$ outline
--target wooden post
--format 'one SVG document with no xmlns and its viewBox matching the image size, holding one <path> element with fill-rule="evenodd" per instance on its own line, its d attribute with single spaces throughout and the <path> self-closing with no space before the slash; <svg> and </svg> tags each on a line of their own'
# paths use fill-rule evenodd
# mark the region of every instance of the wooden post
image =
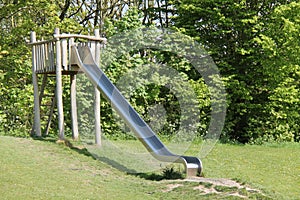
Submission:
<svg viewBox="0 0 300 200">
<path fill-rule="evenodd" d="M 35 135 L 40 137 L 41 136 L 41 132 L 40 113 L 40 107 L 38 83 L 38 76 L 36 73 L 36 47 L 34 44 L 32 47 L 32 76 L 34 92 L 34 127 L 33 131 Z M 31 32 L 31 43 L 36 42 L 36 36 L 35 32 Z"/>
<path fill-rule="evenodd" d="M 62 62 L 62 66 L 64 70 L 68 70 L 68 64 L 67 66 L 68 60 L 68 44 L 67 39 L 62 39 L 61 42 L 61 48 Z"/>
<path fill-rule="evenodd" d="M 64 120 L 63 107 L 62 88 L 62 70 L 61 47 L 61 43 L 59 38 L 57 38 L 56 45 L 56 96 L 57 100 L 58 118 L 59 137 L 59 138 L 63 140 L 64 138 Z M 60 33 L 59 29 L 57 27 L 55 30 L 55 35 L 59 35 Z"/>
<path fill-rule="evenodd" d="M 78 140 L 79 136 L 78 129 L 77 109 L 76 98 L 76 76 L 75 74 L 71 74 L 70 79 L 71 83 L 70 92 L 71 98 L 70 96 L 71 102 L 71 113 L 72 131 L 72 136 L 74 140 Z"/>
<path fill-rule="evenodd" d="M 101 133 L 100 116 L 101 118 L 100 111 L 100 92 L 95 86 L 95 99 L 94 103 L 95 121 L 95 141 L 96 145 L 101 145 Z M 100 45 L 98 41 L 96 41 L 95 44 L 95 61 L 98 66 L 100 62 Z M 97 38 L 100 38 L 100 34 L 99 29 L 95 29 L 94 33 Z"/>
<path fill-rule="evenodd" d="M 76 74 L 71 74 L 70 79 L 71 84 L 70 89 L 71 110 L 71 114 L 72 130 L 72 136 L 74 140 L 78 140 L 79 136 L 78 127 L 78 120 L 77 111 L 76 92 Z M 71 46 L 75 44 L 74 39 L 75 38 L 70 38 L 69 40 L 68 53 L 69 51 L 68 64 L 68 70 L 71 70 L 71 66 L 72 64 L 71 59 L 72 61 L 71 54 Z"/>
</svg>

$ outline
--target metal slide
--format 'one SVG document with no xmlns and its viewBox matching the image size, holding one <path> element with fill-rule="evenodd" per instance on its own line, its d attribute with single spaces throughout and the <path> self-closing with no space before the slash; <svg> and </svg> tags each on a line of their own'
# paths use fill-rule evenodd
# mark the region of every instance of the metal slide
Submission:
<svg viewBox="0 0 300 200">
<path fill-rule="evenodd" d="M 149 152 L 157 159 L 161 161 L 167 162 L 171 162 L 180 163 L 184 164 L 186 169 L 186 173 L 188 177 L 197 175 L 201 174 L 202 169 L 202 165 L 201 161 L 197 157 L 183 156 L 174 154 L 169 151 L 152 130 L 145 122 L 128 102 L 120 92 L 108 78 L 95 62 L 92 55 L 89 47 L 83 46 L 77 47 L 72 45 L 72 64 L 77 64 L 92 82 L 102 93 L 111 103 L 112 106 L 115 110 L 122 118 Z"/>
</svg>

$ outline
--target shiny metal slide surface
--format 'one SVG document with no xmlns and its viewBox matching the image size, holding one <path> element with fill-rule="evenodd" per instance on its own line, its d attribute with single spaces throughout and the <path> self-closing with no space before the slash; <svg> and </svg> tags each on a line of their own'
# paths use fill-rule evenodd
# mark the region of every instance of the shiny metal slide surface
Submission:
<svg viewBox="0 0 300 200">
<path fill-rule="evenodd" d="M 170 152 L 157 136 L 143 119 L 139 115 L 115 86 L 98 66 L 95 62 L 92 55 L 89 47 L 83 46 L 77 47 L 72 45 L 72 64 L 77 64 L 86 75 L 89 79 L 101 92 L 104 96 L 111 104 L 114 109 L 121 117 L 130 128 L 134 132 L 136 137 L 140 140 L 147 150 L 158 160 L 166 162 L 170 162 L 181 163 L 185 165 L 186 173 L 188 177 L 193 176 L 200 175 L 202 170 L 202 164 L 201 160 L 196 157 L 184 156 L 174 154 Z"/>
</svg>

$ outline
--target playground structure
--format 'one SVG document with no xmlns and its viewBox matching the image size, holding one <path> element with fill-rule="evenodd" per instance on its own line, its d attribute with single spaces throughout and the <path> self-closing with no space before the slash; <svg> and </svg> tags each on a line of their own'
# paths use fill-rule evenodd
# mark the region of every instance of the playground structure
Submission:
<svg viewBox="0 0 300 200">
<path fill-rule="evenodd" d="M 34 91 L 34 126 L 33 124 L 32 134 L 37 136 L 48 135 L 55 105 L 56 103 L 57 107 L 58 117 L 59 139 L 65 139 L 64 126 L 64 114 L 62 92 L 63 94 L 62 79 L 62 75 L 69 75 L 71 84 L 70 89 L 72 133 L 73 139 L 77 140 L 79 136 L 78 130 L 76 98 L 76 74 L 81 71 L 78 66 L 72 62 L 71 46 L 75 45 L 75 39 L 85 41 L 86 45 L 93 49 L 94 60 L 98 63 L 100 62 L 100 48 L 107 39 L 101 37 L 98 29 L 94 30 L 95 36 L 90 36 L 74 34 L 60 34 L 58 27 L 55 31 L 53 39 L 40 41 L 36 41 L 36 36 L 35 32 L 31 32 L 32 58 L 32 75 Z M 95 87 L 95 102 L 94 106 L 95 112 L 95 143 L 99 145 L 101 144 L 100 113 L 100 93 Z M 51 97 L 50 104 L 45 105 L 41 104 L 43 98 L 47 97 L 44 93 L 45 88 L 51 77 L 55 77 L 55 90 Z M 50 111 L 46 114 L 44 113 L 48 119 L 42 134 L 41 125 L 41 106 L 48 106 Z M 43 76 L 40 89 L 38 83 L 38 76 Z"/>
<path fill-rule="evenodd" d="M 198 158 L 194 157 L 178 155 L 171 153 L 129 103 L 99 67 L 100 59 L 100 49 L 106 42 L 105 38 L 100 37 L 99 30 L 95 30 L 94 36 L 90 36 L 74 34 L 60 34 L 59 28 L 55 30 L 53 39 L 44 41 L 36 41 L 36 36 L 35 32 L 31 32 L 32 57 L 32 74 L 34 90 L 34 124 L 32 134 L 38 136 L 42 136 L 41 125 L 41 105 L 42 99 L 46 97 L 44 90 L 47 84 L 47 80 L 50 76 L 55 77 L 55 92 L 51 97 L 51 101 L 46 127 L 43 134 L 47 135 L 49 131 L 50 125 L 53 115 L 55 105 L 56 103 L 58 114 L 58 134 L 60 139 L 65 139 L 64 127 L 62 75 L 70 75 L 71 86 L 70 87 L 72 133 L 73 139 L 78 139 L 79 135 L 78 131 L 76 97 L 76 76 L 79 72 L 83 72 L 93 84 L 95 87 L 95 101 L 94 105 L 95 119 L 95 143 L 101 146 L 100 109 L 100 92 L 111 104 L 114 109 L 122 118 L 153 157 L 161 161 L 168 162 L 172 162 L 184 164 L 187 176 L 195 176 L 201 174 L 202 168 L 202 163 Z M 43 78 L 40 88 L 38 78 L 41 74 Z"/>
</svg>

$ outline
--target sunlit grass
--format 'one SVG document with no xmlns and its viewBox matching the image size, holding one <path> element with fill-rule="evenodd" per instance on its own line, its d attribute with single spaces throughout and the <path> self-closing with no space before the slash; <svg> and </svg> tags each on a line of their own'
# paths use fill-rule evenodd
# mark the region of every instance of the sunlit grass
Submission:
<svg viewBox="0 0 300 200">
<path fill-rule="evenodd" d="M 119 163 L 122 156 L 111 157 L 108 150 L 104 153 L 109 160 L 96 160 L 83 148 L 71 148 L 57 144 L 53 141 L 41 141 L 8 137 L 0 137 L 0 189 L 1 199 L 239 199 L 235 197 L 226 197 L 222 194 L 204 194 L 197 190 L 193 189 L 198 183 L 184 183 L 179 187 L 166 192 L 166 188 L 172 182 L 160 181 L 163 177 L 163 172 L 167 169 L 162 166 L 161 170 L 142 174 L 128 174 L 112 164 Z M 300 144 L 267 145 L 263 146 L 217 144 L 207 157 L 202 159 L 204 167 L 204 176 L 211 178 L 227 178 L 234 179 L 258 189 L 275 199 L 297 199 L 300 195 L 299 187 L 300 183 Z M 115 141 L 116 145 L 124 151 L 137 152 L 141 147 L 138 141 Z M 266 199 L 259 194 L 252 194 L 242 189 L 221 187 L 214 187 L 224 193 L 234 191 L 254 199 L 258 195 L 257 199 Z M 201 147 L 201 143 L 191 145 L 186 154 L 193 155 L 198 155 Z M 140 162 L 135 162 L 130 168 L 139 173 Z"/>
<path fill-rule="evenodd" d="M 202 159 L 204 168 L 203 173 L 205 177 L 214 178 L 229 178 L 252 185 L 265 191 L 268 195 L 282 199 L 297 199 L 300 195 L 300 144 L 296 143 L 259 145 L 238 145 L 220 144 L 218 143 L 206 157 Z M 178 148 L 178 152 L 182 152 L 187 155 L 197 156 L 201 155 L 201 149 L 202 143 L 190 144 L 180 143 L 176 144 L 167 144 L 171 150 Z M 137 152 L 141 144 L 137 141 L 114 141 L 114 144 L 119 147 L 124 151 L 133 152 Z M 110 152 L 105 152 L 106 156 L 110 156 Z M 115 157 L 116 160 L 121 161 L 122 158 Z M 141 158 L 141 162 L 135 163 L 135 165 L 143 163 Z M 140 167 L 136 166 L 136 170 Z"/>
<path fill-rule="evenodd" d="M 244 146 L 224 145 L 217 145 L 216 147 L 203 161 L 205 168 L 204 172 L 207 177 L 224 177 L 238 180 L 244 182 L 250 183 L 255 186 L 261 188 L 271 195 L 281 199 L 296 199 L 300 197 L 300 144 L 290 144 L 288 145 L 276 145 L 266 146 L 248 145 Z"/>
</svg>

